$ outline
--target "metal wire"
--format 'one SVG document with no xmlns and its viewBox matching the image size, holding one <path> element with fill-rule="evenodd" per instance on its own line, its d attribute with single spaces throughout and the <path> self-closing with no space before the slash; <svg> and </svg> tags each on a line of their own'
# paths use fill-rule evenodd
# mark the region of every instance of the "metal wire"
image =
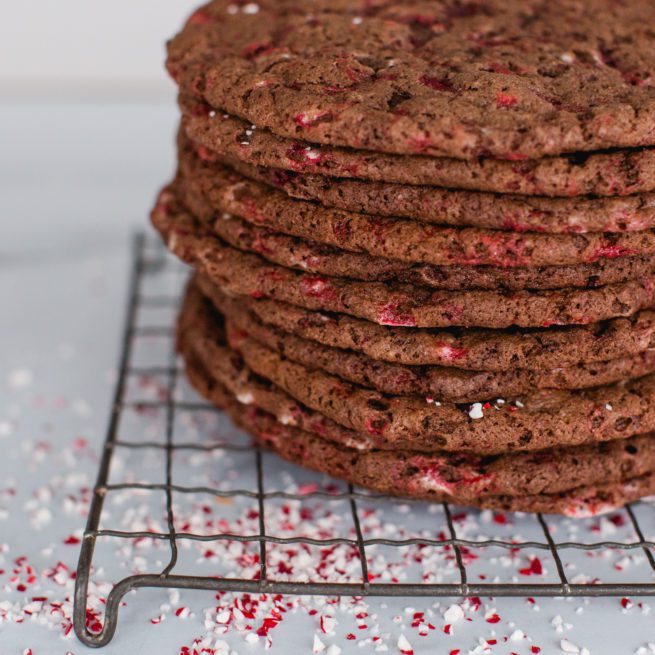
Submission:
<svg viewBox="0 0 655 655">
<path fill-rule="evenodd" d="M 630 522 L 638 540 L 626 543 L 605 540 L 589 543 L 571 541 L 555 542 L 545 516 L 537 516 L 544 540 L 507 541 L 496 539 L 471 540 L 458 537 L 450 505 L 443 503 L 448 533 L 447 538 L 432 539 L 425 537 L 399 539 L 364 537 L 357 502 L 387 499 L 384 495 L 357 492 L 350 484 L 345 492 L 330 493 L 318 491 L 303 494 L 265 490 L 261 448 L 257 446 L 222 443 L 176 443 L 175 412 L 219 412 L 216 408 L 204 402 L 184 402 L 175 399 L 175 387 L 179 374 L 172 345 L 166 361 L 157 366 L 139 367 L 132 365 L 135 337 L 150 336 L 167 337 L 172 343 L 173 325 L 136 326 L 137 311 L 144 307 L 175 307 L 179 299 L 173 296 L 144 295 L 143 282 L 146 277 L 159 275 L 167 266 L 163 249 L 155 247 L 142 233 L 134 238 L 133 260 L 119 369 L 105 442 L 78 562 L 75 590 L 74 629 L 79 639 L 88 646 L 99 647 L 108 643 L 116 631 L 120 601 L 128 591 L 144 587 L 322 595 L 391 596 L 636 596 L 655 595 L 655 582 L 605 583 L 569 583 L 560 554 L 564 548 L 598 552 L 606 549 L 643 550 L 651 572 L 655 572 L 654 542 L 646 540 L 632 507 L 626 507 Z M 169 542 L 170 558 L 162 572 L 129 576 L 116 583 L 106 599 L 104 624 L 101 633 L 92 633 L 86 627 L 87 596 L 96 541 L 100 536 L 120 539 L 145 538 Z M 361 564 L 361 582 L 294 582 L 269 579 L 266 565 L 268 544 L 301 544 L 319 546 L 347 545 L 356 549 Z M 277 498 L 292 500 L 322 499 L 347 500 L 352 518 L 354 538 L 275 537 L 266 533 L 265 517 L 267 501 Z M 417 545 L 452 548 L 460 580 L 452 583 L 376 583 L 368 570 L 367 548 L 377 545 L 396 547 Z M 258 534 L 250 536 L 225 533 L 201 534 L 176 531 L 173 501 L 173 494 L 209 494 L 219 498 L 250 498 L 258 501 Z M 173 481 L 172 457 L 176 450 L 210 451 L 219 450 L 254 451 L 257 489 L 221 490 L 205 486 L 186 486 Z M 476 549 L 479 553 L 490 547 L 519 550 L 533 549 L 550 552 L 559 578 L 559 583 L 473 583 L 469 581 L 463 549 Z M 259 579 L 241 577 L 219 578 L 174 574 L 180 540 L 209 542 L 230 541 L 257 543 L 259 548 Z M 107 492 L 148 490 L 165 492 L 167 532 L 129 531 L 99 527 Z M 108 477 L 113 454 L 117 448 L 163 450 L 166 457 L 166 475 L 164 484 L 129 483 L 110 484 Z M 165 413 L 165 442 L 131 441 L 118 438 L 118 427 L 122 412 L 131 409 L 163 409 Z M 126 398 L 128 376 L 141 374 L 163 376 L 167 383 L 166 400 L 135 402 Z"/>
</svg>

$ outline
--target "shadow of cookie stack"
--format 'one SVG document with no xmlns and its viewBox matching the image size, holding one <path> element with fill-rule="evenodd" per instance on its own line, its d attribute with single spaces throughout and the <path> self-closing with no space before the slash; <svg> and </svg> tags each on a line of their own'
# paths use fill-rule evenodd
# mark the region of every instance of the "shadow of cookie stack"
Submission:
<svg viewBox="0 0 655 655">
<path fill-rule="evenodd" d="M 655 6 L 635 0 L 490 2 L 349 0 L 268 0 L 258 3 L 217 0 L 196 11 L 169 45 L 167 68 L 179 86 L 182 115 L 177 178 L 161 193 L 151 219 L 172 252 L 195 268 L 178 323 L 178 344 L 192 385 L 259 441 L 287 459 L 380 492 L 487 507 L 587 517 L 655 492 L 655 353 L 652 348 L 655 326 L 655 149 Z"/>
</svg>

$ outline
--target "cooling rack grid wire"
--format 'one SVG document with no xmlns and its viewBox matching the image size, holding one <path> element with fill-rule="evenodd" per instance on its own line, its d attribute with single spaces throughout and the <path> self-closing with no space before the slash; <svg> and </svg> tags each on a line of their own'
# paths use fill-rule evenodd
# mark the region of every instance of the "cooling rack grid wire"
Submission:
<svg viewBox="0 0 655 655">
<path fill-rule="evenodd" d="M 187 270 L 166 253 L 153 236 L 135 236 L 127 312 L 113 405 L 78 564 L 75 593 L 74 629 L 81 642 L 95 647 L 107 644 L 116 632 L 120 602 L 128 591 L 145 587 L 262 593 L 373 596 L 603 596 L 655 595 L 655 511 L 650 503 L 638 503 L 603 517 L 582 520 L 465 510 L 445 504 L 414 503 L 382 496 L 292 466 L 254 445 L 216 410 L 186 388 L 174 347 L 174 318 Z M 140 566 L 124 560 L 119 570 L 133 572 L 112 585 L 105 599 L 104 622 L 88 627 L 88 592 L 92 572 L 106 565 L 100 543 L 138 544 L 138 550 L 118 547 L 111 554 L 128 559 L 138 551 Z M 147 462 L 154 457 L 161 461 L 161 475 L 149 477 Z M 125 471 L 127 461 L 135 463 L 135 471 Z M 114 495 L 121 503 L 114 508 L 110 501 Z M 295 522 L 283 518 L 293 511 Z M 206 512 L 212 520 L 198 520 Z"/>
</svg>

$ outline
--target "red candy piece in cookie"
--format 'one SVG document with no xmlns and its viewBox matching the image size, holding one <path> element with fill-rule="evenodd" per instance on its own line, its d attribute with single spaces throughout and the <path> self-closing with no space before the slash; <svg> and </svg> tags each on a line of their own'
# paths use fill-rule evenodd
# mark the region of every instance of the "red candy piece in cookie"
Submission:
<svg viewBox="0 0 655 655">
<path fill-rule="evenodd" d="M 378 320 L 381 325 L 408 327 L 416 327 L 417 323 L 411 312 L 400 311 L 401 301 L 392 301 L 382 307 L 378 317 Z"/>
</svg>

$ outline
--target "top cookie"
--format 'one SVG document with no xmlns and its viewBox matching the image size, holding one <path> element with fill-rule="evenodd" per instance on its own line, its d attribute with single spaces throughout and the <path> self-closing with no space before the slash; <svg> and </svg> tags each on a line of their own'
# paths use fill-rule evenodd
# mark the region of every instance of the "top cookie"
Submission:
<svg viewBox="0 0 655 655">
<path fill-rule="evenodd" d="M 261 0 L 257 3 L 228 0 L 214 0 L 193 14 L 182 32 L 169 43 L 167 66 L 184 90 L 202 97 L 211 104 L 279 134 L 313 142 L 404 154 L 423 154 L 467 159 L 483 156 L 520 160 L 570 152 L 655 144 L 655 4 L 638 0 L 550 0 L 463 2 L 456 0 L 312 0 Z"/>
</svg>

